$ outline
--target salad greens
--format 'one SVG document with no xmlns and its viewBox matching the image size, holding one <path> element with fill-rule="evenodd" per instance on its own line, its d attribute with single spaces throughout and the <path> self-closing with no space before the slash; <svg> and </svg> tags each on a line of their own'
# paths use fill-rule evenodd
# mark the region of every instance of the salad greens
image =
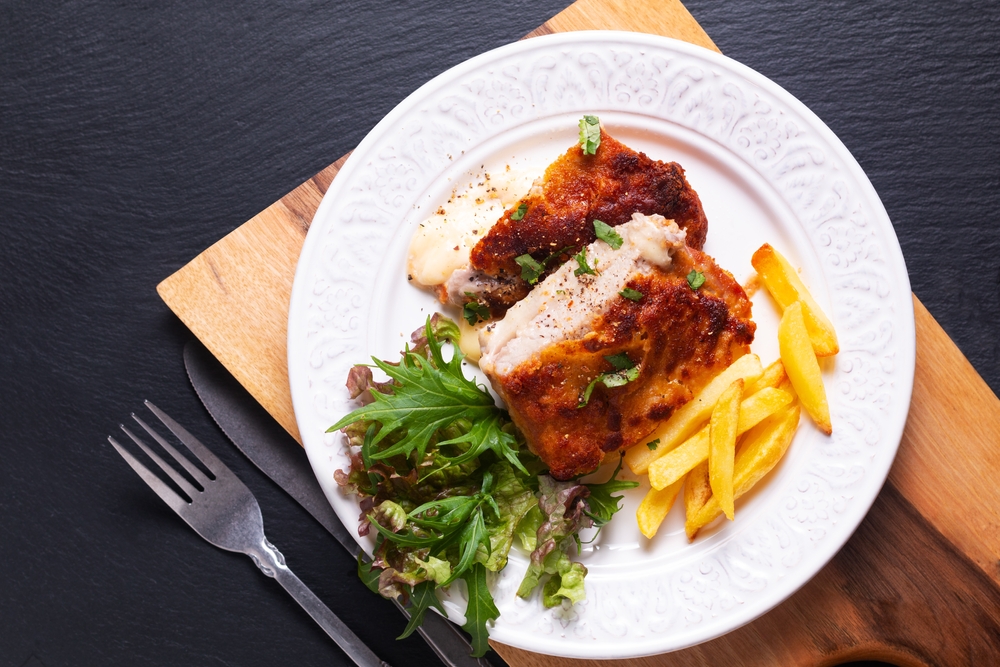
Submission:
<svg viewBox="0 0 1000 667">
<path fill-rule="evenodd" d="M 370 366 L 352 367 L 347 383 L 352 397 L 363 404 L 329 428 L 345 432 L 352 452 L 350 470 L 336 472 L 336 482 L 360 498 L 360 535 L 374 533 L 376 544 L 371 562 L 359 560 L 358 575 L 371 590 L 385 597 L 409 601 L 411 618 L 401 638 L 413 632 L 431 607 L 444 611 L 435 591 L 462 578 L 467 588 L 469 601 L 464 629 L 470 633 L 475 657 L 488 651 L 488 624 L 500 616 L 488 586 L 491 575 L 503 569 L 515 540 L 531 554 L 528 570 L 517 594 L 527 598 L 541 584 L 543 605 L 550 607 L 583 600 L 586 567 L 570 558 L 574 548 L 580 550 L 580 530 L 603 526 L 620 508 L 618 492 L 638 484 L 617 479 L 621 463 L 608 481 L 598 484 L 556 480 L 546 474 L 544 463 L 529 451 L 521 434 L 485 388 L 464 376 L 456 323 L 435 313 L 412 338 L 399 363 L 373 359 L 374 365 L 389 377 L 389 382 L 375 382 Z M 446 360 L 442 346 L 452 342 L 453 354 Z"/>
</svg>

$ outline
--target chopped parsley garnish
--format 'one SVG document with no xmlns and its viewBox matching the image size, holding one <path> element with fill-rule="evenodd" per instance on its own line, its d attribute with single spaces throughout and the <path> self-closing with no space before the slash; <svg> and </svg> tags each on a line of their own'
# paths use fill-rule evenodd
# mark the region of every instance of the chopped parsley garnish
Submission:
<svg viewBox="0 0 1000 667">
<path fill-rule="evenodd" d="M 622 386 L 637 379 L 641 369 L 637 366 L 635 366 L 615 373 L 604 374 L 601 381 L 604 386 L 610 388 Z"/>
<path fill-rule="evenodd" d="M 545 269 L 544 264 L 537 261 L 529 254 L 525 254 L 515 258 L 516 263 L 521 266 L 521 278 L 531 284 L 535 284 Z"/>
<path fill-rule="evenodd" d="M 473 300 L 466 303 L 463 307 L 463 316 L 470 325 L 474 325 L 480 321 L 485 321 L 489 319 L 491 314 L 488 306 L 476 300 Z M 475 295 L 466 291 L 465 296 L 475 299 Z"/>
<path fill-rule="evenodd" d="M 610 356 L 606 356 L 605 359 L 617 371 L 625 370 L 634 367 L 635 365 L 631 360 L 626 353 L 622 352 Z"/>
<path fill-rule="evenodd" d="M 580 133 L 579 134 L 581 148 L 584 154 L 593 155 L 596 151 L 600 144 L 601 137 L 600 122 L 598 116 L 589 115 L 585 115 L 579 122 Z"/>
<path fill-rule="evenodd" d="M 704 274 L 696 270 L 692 270 L 687 276 L 687 281 L 690 287 L 694 290 L 698 290 L 706 281 Z"/>
<path fill-rule="evenodd" d="M 522 220 L 526 213 L 528 209 L 527 203 L 521 203 L 515 211 L 511 214 L 510 219 L 516 221 Z"/>
<path fill-rule="evenodd" d="M 577 407 L 582 408 L 587 405 L 594 389 L 598 384 L 602 384 L 607 388 L 620 387 L 639 378 L 641 367 L 637 365 L 624 353 L 603 357 L 616 370 L 613 372 L 603 373 L 594 378 L 588 385 Z"/>
<path fill-rule="evenodd" d="M 516 257 L 515 260 L 522 268 L 521 278 L 531 284 L 535 284 L 551 262 L 571 248 L 567 247 L 553 253 L 540 263 L 528 254 L 526 254 Z"/>
<path fill-rule="evenodd" d="M 623 238 L 609 225 L 600 220 L 594 219 L 593 224 L 597 238 L 605 242 L 615 250 L 619 249 L 623 243 Z"/>
<path fill-rule="evenodd" d="M 597 275 L 596 271 L 589 265 L 586 255 L 586 248 L 584 248 L 578 253 L 572 257 L 577 261 L 578 268 L 574 270 L 574 275 L 579 276 L 583 274 Z"/>
<path fill-rule="evenodd" d="M 660 443 L 660 439 L 658 438 L 648 443 L 647 444 L 647 448 L 651 451 L 655 451 Z"/>
<path fill-rule="evenodd" d="M 632 301 L 637 302 L 643 298 L 643 293 L 631 288 L 625 288 L 619 292 L 619 295 L 623 297 Z"/>
</svg>

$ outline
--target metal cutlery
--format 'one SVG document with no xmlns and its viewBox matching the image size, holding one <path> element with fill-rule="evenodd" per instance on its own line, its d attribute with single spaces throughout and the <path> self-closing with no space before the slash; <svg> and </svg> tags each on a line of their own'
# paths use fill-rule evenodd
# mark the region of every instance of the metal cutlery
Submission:
<svg viewBox="0 0 1000 667">
<path fill-rule="evenodd" d="M 172 487 L 155 474 L 112 437 L 108 438 L 111 444 L 151 489 L 205 540 L 222 549 L 247 554 L 264 574 L 277 580 L 359 667 L 388 667 L 287 567 L 283 555 L 265 538 L 259 505 L 249 489 L 213 454 L 183 427 L 147 400 L 144 404 L 187 448 L 208 472 L 208 475 L 133 412 L 132 418 L 188 474 L 184 476 L 123 424 L 121 430 L 166 474 L 176 487 Z"/>
<path fill-rule="evenodd" d="M 323 492 L 302 448 L 255 400 L 206 348 L 197 341 L 190 341 L 184 348 L 184 365 L 196 393 L 216 423 L 242 453 L 304 508 L 356 559 L 361 553 L 361 548 L 337 516 Z M 417 631 L 447 667 L 492 667 L 506 664 L 497 654 L 491 654 L 489 659 L 472 657 L 472 648 L 457 626 L 436 613 L 427 613 Z M 409 618 L 409 614 L 398 601 L 392 601 L 402 614 Z"/>
</svg>

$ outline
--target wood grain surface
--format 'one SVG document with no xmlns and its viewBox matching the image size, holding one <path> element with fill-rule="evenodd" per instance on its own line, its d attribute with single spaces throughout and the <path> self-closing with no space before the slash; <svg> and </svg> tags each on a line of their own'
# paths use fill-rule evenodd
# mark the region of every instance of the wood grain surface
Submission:
<svg viewBox="0 0 1000 667">
<path fill-rule="evenodd" d="M 1000 665 L 1000 492 L 987 471 L 1000 470 L 1000 402 L 929 313 L 914 296 L 917 340 L 917 370 L 909 418 L 890 478 L 865 521 L 845 547 L 818 576 L 776 609 L 729 635 L 688 650 L 626 662 L 637 665 L 833 665 L 847 660 L 876 659 L 903 665 Z M 290 396 L 286 364 L 286 318 L 294 270 L 314 210 L 345 159 L 346 155 L 199 255 L 157 287 L 162 299 L 251 393 L 298 440 Z M 719 50 L 678 1 L 634 0 L 625 4 L 602 0 L 579 0 L 528 36 L 581 29 L 622 29 L 666 35 Z M 627 664 L 557 659 L 497 645 L 498 652 L 513 666 Z"/>
</svg>

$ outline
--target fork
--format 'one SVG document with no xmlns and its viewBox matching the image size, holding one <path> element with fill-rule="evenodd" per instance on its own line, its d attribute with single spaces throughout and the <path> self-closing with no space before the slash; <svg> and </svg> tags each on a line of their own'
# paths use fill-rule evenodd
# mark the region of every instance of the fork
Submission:
<svg viewBox="0 0 1000 667">
<path fill-rule="evenodd" d="M 277 580 L 285 589 L 359 667 L 388 667 L 287 567 L 284 557 L 265 537 L 259 505 L 249 489 L 213 454 L 198 440 L 179 424 L 150 402 L 145 400 L 146 407 L 177 437 L 211 474 L 207 475 L 133 412 L 131 417 L 194 479 L 194 485 L 122 424 L 121 430 L 152 459 L 188 498 L 183 497 L 153 473 L 111 436 L 107 439 L 138 475 L 192 528 L 209 543 L 226 550 L 247 554 L 264 574 Z"/>
</svg>

